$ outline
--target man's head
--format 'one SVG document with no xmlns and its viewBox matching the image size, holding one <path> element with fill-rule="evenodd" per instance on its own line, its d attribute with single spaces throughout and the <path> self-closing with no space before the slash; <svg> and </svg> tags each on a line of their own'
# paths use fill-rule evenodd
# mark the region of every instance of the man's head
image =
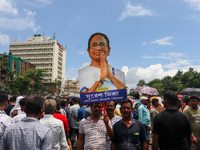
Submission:
<svg viewBox="0 0 200 150">
<path fill-rule="evenodd" d="M 101 33 L 94 33 L 90 38 L 88 42 L 88 48 L 87 50 L 91 59 L 94 60 L 100 60 L 100 56 L 103 51 L 106 57 L 110 54 L 110 49 L 111 49 L 109 45 L 109 40 L 107 36 L 105 34 Z"/>
<path fill-rule="evenodd" d="M 2 111 L 6 109 L 7 108 L 8 98 L 8 92 L 3 90 L 0 90 L 0 109 L 1 107 L 0 111 L 2 108 Z"/>
<path fill-rule="evenodd" d="M 71 100 L 73 104 L 78 104 L 80 100 L 81 99 L 77 97 L 73 97 Z"/>
<path fill-rule="evenodd" d="M 61 100 L 60 99 L 56 99 L 56 105 L 57 103 L 56 108 L 56 109 L 58 112 L 61 108 Z"/>
<path fill-rule="evenodd" d="M 195 95 L 194 95 L 190 97 L 190 102 L 191 106 L 193 109 L 197 109 L 199 104 L 199 97 Z"/>
<path fill-rule="evenodd" d="M 44 102 L 44 110 L 45 114 L 53 114 L 54 113 L 56 109 L 56 104 L 57 106 L 56 101 L 57 100 L 51 99 L 46 99 Z"/>
<path fill-rule="evenodd" d="M 103 105 L 102 103 L 92 103 L 91 106 L 91 110 L 92 116 L 93 116 L 97 117 L 102 115 Z"/>
<path fill-rule="evenodd" d="M 186 105 L 190 106 L 190 96 L 186 95 L 184 95 L 183 97 L 183 101 L 187 104 Z"/>
<path fill-rule="evenodd" d="M 152 98 L 152 104 L 155 108 L 159 106 L 159 102 L 158 99 L 154 98 L 153 100 Z"/>
<path fill-rule="evenodd" d="M 183 106 L 183 102 L 182 98 L 178 98 L 177 107 L 178 109 L 182 107 Z"/>
<path fill-rule="evenodd" d="M 22 98 L 21 100 L 20 98 L 19 105 L 20 103 L 21 110 L 25 112 L 25 108 L 27 101 L 27 99 L 26 98 Z"/>
<path fill-rule="evenodd" d="M 174 91 L 170 90 L 168 90 L 164 92 L 164 104 L 165 108 L 168 108 L 170 106 L 177 106 L 178 99 L 177 95 Z"/>
<path fill-rule="evenodd" d="M 147 105 L 148 103 L 148 98 L 144 96 L 143 95 L 140 99 L 140 100 L 143 105 Z"/>
<path fill-rule="evenodd" d="M 131 101 L 127 99 L 121 102 L 121 104 L 120 112 L 121 112 L 123 118 L 130 118 L 131 116 L 132 111 L 133 113 L 133 106 Z"/>
<path fill-rule="evenodd" d="M 40 117 L 40 115 L 43 111 L 43 106 L 44 98 L 40 96 L 36 95 L 36 96 L 31 97 L 33 98 L 28 99 L 25 107 L 26 108 L 26 112 L 27 116 L 30 115 L 34 115 L 36 117 Z"/>
<path fill-rule="evenodd" d="M 114 111 L 116 107 L 116 105 L 114 101 L 109 101 L 105 102 L 106 107 L 105 105 L 106 109 L 106 111 L 108 115 L 111 114 L 113 115 L 114 113 Z"/>
<path fill-rule="evenodd" d="M 10 97 L 10 102 L 16 102 L 16 100 L 18 96 L 19 95 L 14 95 Z"/>
</svg>

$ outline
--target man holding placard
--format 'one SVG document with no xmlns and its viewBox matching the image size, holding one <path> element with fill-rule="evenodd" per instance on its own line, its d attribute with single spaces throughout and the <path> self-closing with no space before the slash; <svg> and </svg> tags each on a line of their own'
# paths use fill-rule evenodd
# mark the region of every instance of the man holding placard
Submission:
<svg viewBox="0 0 200 150">
<path fill-rule="evenodd" d="M 91 107 L 92 116 L 82 119 L 79 126 L 79 133 L 78 144 L 77 150 L 82 150 L 83 148 L 86 149 L 106 150 L 110 149 L 109 144 L 109 140 L 108 136 L 112 139 L 114 136 L 113 130 L 112 130 L 110 125 L 108 116 L 106 116 L 102 117 L 102 111 L 103 107 L 102 103 L 93 103 L 92 102 Z M 85 140 L 85 145 L 84 142 L 84 138 Z"/>
</svg>

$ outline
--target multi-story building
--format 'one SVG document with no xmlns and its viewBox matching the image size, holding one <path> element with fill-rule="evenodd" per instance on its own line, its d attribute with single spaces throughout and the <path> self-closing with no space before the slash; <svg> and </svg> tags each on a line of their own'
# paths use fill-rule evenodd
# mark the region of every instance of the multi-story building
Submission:
<svg viewBox="0 0 200 150">
<path fill-rule="evenodd" d="M 20 57 L 24 60 L 33 64 L 36 65 L 36 69 L 42 69 L 42 68 L 46 70 L 48 75 L 49 76 L 45 77 L 45 82 L 52 82 L 56 80 L 61 81 L 63 85 L 60 86 L 64 88 L 60 91 L 64 91 L 65 74 L 66 56 L 66 51 L 63 47 L 63 46 L 59 44 L 56 40 L 52 39 L 48 36 L 35 35 L 34 37 L 29 37 L 28 36 L 27 41 L 20 41 L 10 42 L 10 46 L 9 51 L 11 53 L 16 57 Z"/>
<path fill-rule="evenodd" d="M 18 76 L 22 76 L 27 72 L 25 71 L 32 69 L 30 70 L 34 70 L 35 69 L 35 65 L 34 65 L 30 63 L 25 61 L 18 57 L 16 57 L 10 54 L 8 55 L 4 54 L 0 54 L 0 83 L 4 83 L 12 81 Z"/>
<path fill-rule="evenodd" d="M 66 80 L 65 83 L 65 89 L 64 87 L 65 94 L 79 94 L 79 79 L 78 78 L 75 80 Z"/>
</svg>

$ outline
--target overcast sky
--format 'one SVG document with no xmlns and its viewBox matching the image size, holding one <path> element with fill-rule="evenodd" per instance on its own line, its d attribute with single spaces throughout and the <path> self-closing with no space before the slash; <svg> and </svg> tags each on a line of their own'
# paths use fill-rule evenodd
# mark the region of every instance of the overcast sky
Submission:
<svg viewBox="0 0 200 150">
<path fill-rule="evenodd" d="M 78 70 L 84 66 L 89 65 L 91 61 L 87 53 L 87 42 L 90 35 L 96 32 L 104 32 L 110 39 L 111 52 L 108 58 L 109 64 L 116 68 L 120 69 L 126 73 L 126 83 L 129 89 L 134 88 L 141 78 L 148 82 L 156 78 L 162 79 L 166 75 L 173 76 L 178 70 L 187 71 L 190 66 L 196 70 L 200 71 L 200 53 L 200 0 L 110 0 L 0 0 L 0 52 L 9 52 L 9 41 L 26 41 L 27 37 L 33 36 L 35 34 L 39 34 L 52 37 L 56 32 L 56 40 L 62 45 L 67 47 L 66 70 L 66 79 L 76 79 L 78 76 Z"/>
</svg>

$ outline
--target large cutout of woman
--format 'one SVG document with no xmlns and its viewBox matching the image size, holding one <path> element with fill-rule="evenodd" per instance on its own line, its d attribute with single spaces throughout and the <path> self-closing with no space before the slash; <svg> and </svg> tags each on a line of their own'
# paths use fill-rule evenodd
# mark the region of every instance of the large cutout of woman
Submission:
<svg viewBox="0 0 200 150">
<path fill-rule="evenodd" d="M 106 89 L 113 90 L 122 89 L 126 89 L 125 82 L 125 73 L 118 69 L 114 69 L 111 65 L 109 65 L 107 58 L 110 54 L 111 49 L 109 44 L 109 40 L 107 36 L 105 34 L 101 33 L 94 33 L 89 39 L 88 43 L 88 47 L 87 51 L 92 61 L 91 62 L 90 66 L 87 66 L 82 69 L 79 70 L 79 79 L 80 93 L 85 93 L 96 92 L 97 90 L 98 89 L 102 87 L 106 87 Z"/>
</svg>

